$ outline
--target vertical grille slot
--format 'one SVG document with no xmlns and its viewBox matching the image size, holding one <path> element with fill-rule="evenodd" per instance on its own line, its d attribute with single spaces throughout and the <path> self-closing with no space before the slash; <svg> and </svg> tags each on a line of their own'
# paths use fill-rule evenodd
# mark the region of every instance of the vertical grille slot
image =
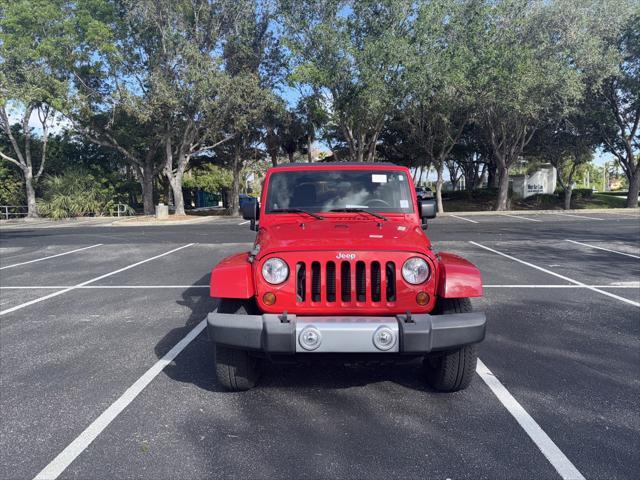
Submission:
<svg viewBox="0 0 640 480">
<path fill-rule="evenodd" d="M 379 302 L 381 299 L 381 273 L 380 262 L 374 261 L 371 265 L 371 300 L 374 302 Z"/>
<path fill-rule="evenodd" d="M 387 282 L 386 289 L 386 295 L 387 301 L 396 301 L 396 271 L 394 262 L 386 262 L 386 278 Z"/>
<path fill-rule="evenodd" d="M 312 276 L 311 299 L 314 302 L 319 302 L 321 299 L 321 271 L 320 262 L 314 261 L 311 265 Z"/>
<path fill-rule="evenodd" d="M 341 297 L 342 301 L 347 302 L 351 302 L 351 266 L 349 262 L 342 262 L 341 267 Z"/>
<path fill-rule="evenodd" d="M 359 260 L 356 264 L 356 298 L 358 302 L 366 302 L 366 280 L 365 263 Z"/>
<path fill-rule="evenodd" d="M 326 296 L 328 302 L 336 302 L 336 268 L 334 262 L 331 261 L 327 263 L 326 270 Z"/>
<path fill-rule="evenodd" d="M 296 263 L 296 297 L 298 302 L 304 302 L 306 298 L 306 265 L 302 262 Z"/>
</svg>

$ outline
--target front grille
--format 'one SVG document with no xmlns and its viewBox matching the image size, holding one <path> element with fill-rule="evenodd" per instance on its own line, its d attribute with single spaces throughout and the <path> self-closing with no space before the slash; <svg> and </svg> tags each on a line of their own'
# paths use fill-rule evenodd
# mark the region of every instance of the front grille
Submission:
<svg viewBox="0 0 640 480">
<path fill-rule="evenodd" d="M 301 262 L 296 263 L 295 287 L 297 303 L 318 302 L 334 303 L 339 300 L 344 303 L 356 302 L 360 303 L 371 302 L 396 302 L 396 266 L 394 262 L 382 263 L 378 261 L 369 262 L 361 261 L 344 261 L 337 263 L 333 261 L 324 262 L 314 261 L 309 263 Z M 323 292 L 323 278 L 325 287 Z"/>
</svg>

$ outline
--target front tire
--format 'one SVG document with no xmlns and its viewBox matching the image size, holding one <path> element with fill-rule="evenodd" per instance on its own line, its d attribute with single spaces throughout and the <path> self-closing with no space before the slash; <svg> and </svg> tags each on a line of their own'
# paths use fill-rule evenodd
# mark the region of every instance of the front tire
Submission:
<svg viewBox="0 0 640 480">
<path fill-rule="evenodd" d="M 252 356 L 246 350 L 231 348 L 219 344 L 215 344 L 216 373 L 219 384 L 229 391 L 245 391 L 254 387 L 257 383 L 259 379 L 261 371 L 260 360 Z M 233 299 L 221 299 L 218 308 L 218 312 L 222 313 L 241 314 L 254 313 L 255 306 L 247 302 Z"/>
<path fill-rule="evenodd" d="M 428 383 L 437 390 L 445 392 L 453 392 L 465 389 L 469 386 L 475 374 L 477 359 L 476 345 L 472 344 L 446 351 L 433 353 L 425 357 L 424 362 L 425 375 Z M 444 314 L 467 313 L 472 311 L 471 301 L 467 298 L 451 299 L 440 298 L 433 314 Z"/>
</svg>

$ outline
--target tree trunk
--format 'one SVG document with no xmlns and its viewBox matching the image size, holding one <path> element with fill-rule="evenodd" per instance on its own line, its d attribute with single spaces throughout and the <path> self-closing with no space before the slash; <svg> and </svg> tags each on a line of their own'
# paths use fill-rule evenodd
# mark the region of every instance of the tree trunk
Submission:
<svg viewBox="0 0 640 480">
<path fill-rule="evenodd" d="M 242 169 L 242 162 L 240 156 L 240 152 L 238 147 L 236 147 L 236 152 L 234 153 L 233 168 L 233 177 L 229 201 L 228 214 L 234 216 L 239 216 L 239 201 L 240 181 L 240 177 Z"/>
<path fill-rule="evenodd" d="M 154 215 L 154 201 L 153 197 L 154 189 L 154 170 L 152 161 L 145 161 L 142 169 L 141 170 L 141 176 L 140 183 L 142 188 L 143 204 L 143 209 L 144 215 Z"/>
<path fill-rule="evenodd" d="M 571 199 L 572 195 L 573 187 L 570 180 L 570 182 L 564 190 L 564 207 L 562 207 L 566 210 L 570 210 L 571 208 Z"/>
<path fill-rule="evenodd" d="M 499 185 L 498 170 L 495 164 L 491 163 L 488 167 L 488 172 L 487 187 L 490 188 L 498 188 Z"/>
<path fill-rule="evenodd" d="M 307 158 L 309 163 L 312 163 L 313 159 L 312 158 L 312 142 L 311 137 L 309 134 L 307 137 Z"/>
<path fill-rule="evenodd" d="M 290 151 L 286 154 L 288 154 L 288 157 L 289 163 L 293 163 L 294 161 L 294 156 L 295 152 Z"/>
<path fill-rule="evenodd" d="M 179 215 L 183 216 L 186 215 L 184 205 L 184 198 L 182 188 L 182 175 L 178 173 L 172 178 L 169 179 L 170 181 L 173 197 L 175 209 L 175 215 Z"/>
<path fill-rule="evenodd" d="M 508 193 L 509 181 L 508 168 L 503 165 L 499 165 L 498 168 L 499 177 L 498 186 L 498 194 L 496 206 L 496 211 L 503 211 L 508 209 Z"/>
<path fill-rule="evenodd" d="M 272 152 L 270 153 L 272 164 L 272 166 L 275 167 L 278 165 L 277 154 L 277 152 Z"/>
<path fill-rule="evenodd" d="M 35 189 L 33 185 L 33 178 L 31 168 L 27 168 L 27 169 L 24 173 L 26 194 L 27 200 L 27 208 L 28 206 L 27 218 L 38 218 L 39 216 L 37 209 Z"/>
<path fill-rule="evenodd" d="M 443 213 L 444 211 L 442 197 L 443 175 L 444 166 L 442 162 L 436 167 L 437 176 L 436 187 L 436 197 L 438 212 Z"/>
<path fill-rule="evenodd" d="M 636 170 L 635 174 L 629 178 L 629 187 L 626 204 L 626 208 L 638 208 L 638 198 L 640 191 L 640 171 Z"/>
</svg>

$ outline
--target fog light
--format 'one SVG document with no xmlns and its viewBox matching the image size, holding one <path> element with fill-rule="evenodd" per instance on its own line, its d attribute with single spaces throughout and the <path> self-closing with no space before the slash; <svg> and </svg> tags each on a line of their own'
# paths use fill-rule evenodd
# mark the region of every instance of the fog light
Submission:
<svg viewBox="0 0 640 480">
<path fill-rule="evenodd" d="M 263 302 L 264 304 L 269 306 L 274 305 L 276 301 L 276 297 L 274 293 L 270 292 L 268 292 L 263 295 Z"/>
<path fill-rule="evenodd" d="M 312 326 L 308 326 L 303 329 L 299 335 L 299 342 L 303 349 L 310 351 L 317 349 L 321 343 L 321 335 L 318 329 Z"/>
<path fill-rule="evenodd" d="M 419 292 L 416 297 L 416 301 L 418 305 L 424 306 L 425 305 L 429 303 L 430 298 L 427 292 Z"/>
<path fill-rule="evenodd" d="M 381 326 L 374 332 L 373 337 L 373 342 L 376 348 L 380 350 L 385 351 L 389 350 L 395 346 L 396 340 L 396 335 L 389 327 Z"/>
</svg>

